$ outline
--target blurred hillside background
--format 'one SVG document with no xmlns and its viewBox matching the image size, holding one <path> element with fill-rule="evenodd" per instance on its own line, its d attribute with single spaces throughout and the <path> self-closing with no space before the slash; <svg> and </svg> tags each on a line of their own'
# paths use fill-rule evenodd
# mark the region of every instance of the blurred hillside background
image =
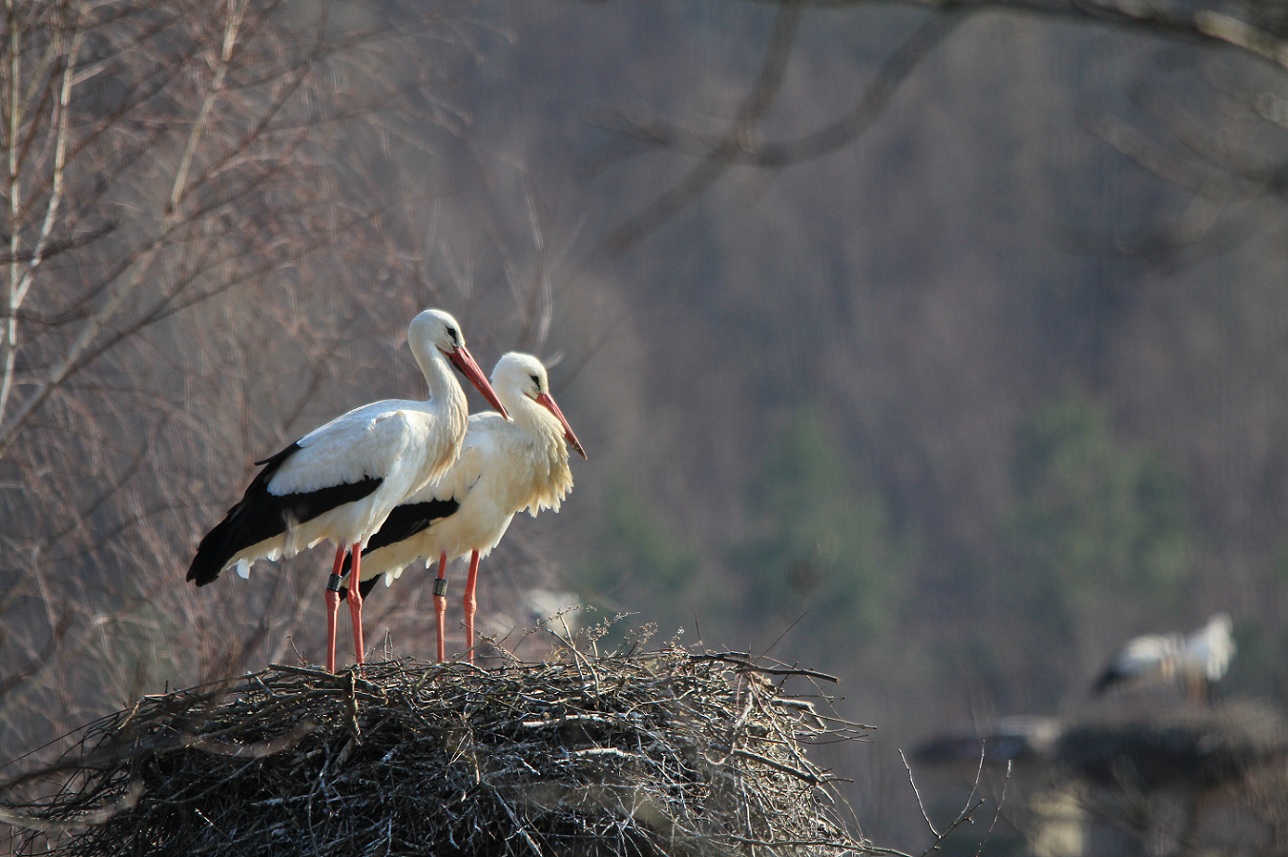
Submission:
<svg viewBox="0 0 1288 857">
<path fill-rule="evenodd" d="M 259 460 L 328 418 L 369 400 L 422 394 L 404 342 L 407 320 L 427 305 L 455 312 L 485 370 L 511 348 L 553 359 L 552 390 L 590 453 L 561 514 L 518 519 L 480 578 L 480 619 L 502 612 L 533 586 L 575 591 L 601 613 L 657 625 L 657 639 L 747 650 L 839 675 L 842 715 L 879 726 L 875 742 L 836 753 L 867 834 L 912 851 L 926 835 L 897 750 L 942 726 L 997 714 L 1058 714 L 1079 708 L 1106 657 L 1135 633 L 1197 627 L 1217 610 L 1233 614 L 1240 649 L 1224 691 L 1283 702 L 1288 588 L 1288 243 L 1288 76 L 1253 52 L 1120 16 L 1058 15 L 1063 4 L 987 3 L 943 15 L 903 3 L 602 2 L 418 4 L 135 1 L 121 4 L 17 3 L 6 7 L 4 272 L 8 311 L 0 364 L 0 759 L 10 759 L 138 696 L 286 660 L 320 661 L 325 549 L 197 591 L 182 581 L 197 540 L 239 496 Z M 430 592 L 413 574 L 369 602 L 368 639 L 393 654 L 429 654 Z M 1158 3 L 1158 17 L 1187 20 L 1196 3 Z"/>
</svg>

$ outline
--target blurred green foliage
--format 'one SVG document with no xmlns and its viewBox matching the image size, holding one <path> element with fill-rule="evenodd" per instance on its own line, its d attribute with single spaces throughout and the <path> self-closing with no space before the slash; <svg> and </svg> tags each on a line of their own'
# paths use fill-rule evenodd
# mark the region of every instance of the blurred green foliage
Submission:
<svg viewBox="0 0 1288 857">
<path fill-rule="evenodd" d="M 860 490 L 842 447 L 828 435 L 821 412 L 807 407 L 799 412 L 767 451 L 745 492 L 740 513 L 750 522 L 749 535 L 726 546 L 706 573 L 699 550 L 676 535 L 674 524 L 646 506 L 628 486 L 619 483 L 610 491 L 591 564 L 579 569 L 579 585 L 621 609 L 640 613 L 645 619 L 697 615 L 701 631 L 714 639 L 733 640 L 739 645 L 769 645 L 801 617 L 807 615 L 809 655 L 817 657 L 858 634 L 871 638 L 895 631 L 911 549 L 892 531 L 885 504 L 874 492 Z"/>
<path fill-rule="evenodd" d="M 981 636 L 994 651 L 993 672 L 976 678 L 1001 710 L 1024 710 L 1081 694 L 1098 658 L 1120 641 L 1125 627 L 1137 633 L 1183 627 L 1192 617 L 1186 603 L 1199 546 L 1186 518 L 1184 481 L 1157 451 L 1127 443 L 1116 431 L 1107 406 L 1082 389 L 1072 389 L 1038 409 L 1017 428 L 1011 471 L 1013 501 L 998 521 L 997 552 L 992 561 L 981 562 Z"/>
<path fill-rule="evenodd" d="M 1165 617 L 1177 606 L 1196 548 L 1185 522 L 1183 480 L 1156 452 L 1133 448 L 1115 436 L 1109 411 L 1083 391 L 1074 389 L 1038 411 L 1019 427 L 1012 476 L 1017 505 L 1003 523 L 1003 541 L 1014 577 L 1035 600 L 1029 607 L 1041 610 L 1043 604 L 1078 612 L 1096 612 L 1109 601 L 1131 600 L 1151 607 L 1150 612 Z"/>
<path fill-rule="evenodd" d="M 782 631 L 803 615 L 810 632 L 804 636 L 815 657 L 860 638 L 882 637 L 895 630 L 911 550 L 892 530 L 886 505 L 876 492 L 861 489 L 843 449 L 829 436 L 821 413 L 813 407 L 802 408 L 769 449 L 747 491 L 743 505 L 751 524 L 751 535 L 728 548 L 725 565 L 733 585 L 725 589 L 727 609 L 741 616 L 745 627 Z"/>
<path fill-rule="evenodd" d="M 706 636 L 742 646 L 771 647 L 787 631 L 784 650 L 826 668 L 861 641 L 876 649 L 899 639 L 905 648 L 934 643 L 909 637 L 931 593 L 913 585 L 924 562 L 916 537 L 894 528 L 886 498 L 865 483 L 842 445 L 830 433 L 825 413 L 815 406 L 799 408 L 767 448 L 749 478 L 736 515 L 742 522 L 728 544 L 707 550 L 676 535 L 677 528 L 623 484 L 611 491 L 592 565 L 582 569 L 581 585 L 648 619 L 696 616 Z M 954 656 L 941 669 L 970 671 L 970 681 L 1004 707 L 1024 702 L 1004 697 L 1010 685 L 1054 701 L 1079 687 L 1086 667 L 1073 658 L 1033 657 L 1033 652 L 1075 651 L 1079 633 L 1106 626 L 1106 617 L 1148 618 L 1160 626 L 1188 621 L 1185 599 L 1198 547 L 1185 519 L 1185 483 L 1158 453 L 1120 438 L 1107 407 L 1082 389 L 1070 390 L 1037 410 L 1017 429 L 1011 471 L 1012 501 L 996 520 L 995 554 L 958 557 L 973 568 L 974 600 L 981 610 L 974 636 L 955 636 Z M 808 633 L 788 632 L 797 621 Z"/>
<path fill-rule="evenodd" d="M 672 528 L 663 516 L 653 511 L 630 486 L 619 481 L 610 488 L 593 552 L 594 561 L 583 565 L 577 572 L 579 584 L 587 593 L 629 612 L 641 611 L 647 616 L 654 616 L 683 596 L 695 582 L 699 559 L 696 551 L 675 536 Z"/>
</svg>

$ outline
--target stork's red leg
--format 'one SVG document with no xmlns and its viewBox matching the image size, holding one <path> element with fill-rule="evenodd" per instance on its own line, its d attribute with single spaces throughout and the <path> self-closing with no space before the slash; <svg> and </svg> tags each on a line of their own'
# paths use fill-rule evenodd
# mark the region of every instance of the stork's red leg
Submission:
<svg viewBox="0 0 1288 857">
<path fill-rule="evenodd" d="M 463 597 L 465 621 L 465 641 L 468 659 L 472 665 L 474 661 L 474 619 L 477 603 L 475 593 L 480 556 L 478 551 L 473 551 L 471 556 L 467 580 Z"/>
<path fill-rule="evenodd" d="M 356 662 L 360 667 L 365 661 L 364 655 L 365 651 L 362 621 L 362 604 L 363 600 L 360 590 L 361 577 L 360 572 L 361 542 L 356 542 L 352 545 L 351 556 L 351 572 L 349 580 L 348 595 L 352 623 Z"/>
<path fill-rule="evenodd" d="M 328 672 L 335 673 L 337 620 L 339 605 L 339 584 L 343 561 L 346 551 L 346 546 L 340 545 L 337 550 L 332 573 L 325 595 L 327 611 L 327 628 L 328 632 L 327 655 L 326 663 Z"/>
<path fill-rule="evenodd" d="M 447 581 L 445 575 L 445 568 L 447 560 L 446 551 L 440 554 L 438 566 L 437 577 L 434 584 L 433 599 L 436 618 L 436 648 L 437 662 L 442 663 L 445 659 L 445 627 L 446 593 Z"/>
</svg>

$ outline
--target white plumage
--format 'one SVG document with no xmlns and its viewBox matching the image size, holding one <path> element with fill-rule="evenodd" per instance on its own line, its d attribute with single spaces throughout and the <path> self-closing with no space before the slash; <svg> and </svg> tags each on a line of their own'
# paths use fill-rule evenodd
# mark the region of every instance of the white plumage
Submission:
<svg viewBox="0 0 1288 857">
<path fill-rule="evenodd" d="M 338 544 L 333 574 L 338 574 L 347 551 L 356 554 L 401 500 L 446 473 L 458 456 L 467 423 L 468 405 L 464 392 L 451 370 L 450 360 L 497 409 L 506 411 L 467 349 L 458 322 L 446 312 L 429 309 L 413 318 L 408 331 L 408 344 L 428 383 L 428 400 L 387 400 L 359 407 L 315 429 L 267 460 L 239 502 L 201 541 L 186 578 L 200 586 L 210 583 L 224 570 L 235 566 L 244 577 L 253 561 L 288 556 L 326 539 Z M 338 601 L 333 583 L 328 599 L 329 669 L 334 670 L 334 622 Z M 363 663 L 360 598 L 350 600 L 358 662 Z"/>
<path fill-rule="evenodd" d="M 1229 614 L 1221 613 L 1211 617 L 1203 628 L 1197 630 L 1186 637 L 1180 652 L 1179 665 L 1181 676 L 1190 694 L 1198 698 L 1208 698 L 1213 685 L 1224 677 L 1237 650 L 1237 646 L 1233 638 L 1233 623 Z"/>
<path fill-rule="evenodd" d="M 1131 639 L 1110 661 L 1094 686 L 1093 691 L 1099 693 L 1116 684 L 1179 680 L 1187 692 L 1195 698 L 1204 699 L 1209 695 L 1212 685 L 1224 677 L 1237 648 L 1232 635 L 1232 621 L 1229 615 L 1223 613 L 1212 616 L 1205 626 L 1187 636 L 1177 633 L 1145 635 Z"/>
<path fill-rule="evenodd" d="M 1097 693 L 1102 693 L 1111 686 L 1126 682 L 1144 682 L 1171 679 L 1175 672 L 1183 641 L 1181 634 L 1149 634 L 1130 639 L 1120 651 L 1115 654 L 1099 677 L 1093 689 Z"/>
<path fill-rule="evenodd" d="M 549 392 L 546 368 L 534 356 L 512 352 L 500 358 L 491 376 L 494 389 L 511 416 L 509 421 L 492 412 L 471 415 L 459 459 L 442 478 L 408 498 L 393 511 L 381 531 L 372 537 L 363 553 L 359 573 L 360 589 L 368 589 L 381 574 L 389 585 L 407 565 L 418 560 L 439 560 L 439 589 L 445 588 L 445 562 L 470 553 L 470 572 L 465 594 L 467 650 L 473 643 L 474 588 L 478 562 L 498 544 L 516 513 L 525 510 L 534 516 L 545 508 L 557 511 L 572 486 L 569 445 L 585 458 L 584 450 Z M 442 596 L 436 594 L 436 610 L 440 616 L 438 635 L 440 661 L 443 655 Z"/>
<path fill-rule="evenodd" d="M 399 501 L 445 471 L 453 461 L 463 432 L 457 426 L 465 423 L 465 407 L 452 403 L 437 413 L 403 407 L 406 402 L 378 402 L 352 410 L 297 440 L 298 451 L 286 459 L 267 482 L 266 491 L 276 497 L 311 494 L 337 486 L 379 480 L 377 488 L 362 499 L 336 506 L 307 521 L 297 521 L 284 532 L 240 550 L 230 561 L 243 577 L 248 577 L 248 564 L 260 558 L 271 559 L 292 555 L 325 539 L 349 546 L 373 533 Z M 461 400 L 465 400 L 459 385 L 452 379 Z M 443 401 L 457 397 L 448 394 Z"/>
</svg>

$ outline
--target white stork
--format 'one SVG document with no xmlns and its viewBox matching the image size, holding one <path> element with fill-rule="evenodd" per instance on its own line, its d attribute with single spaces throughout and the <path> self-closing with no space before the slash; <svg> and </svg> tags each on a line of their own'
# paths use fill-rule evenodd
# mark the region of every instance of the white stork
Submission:
<svg viewBox="0 0 1288 857">
<path fill-rule="evenodd" d="M 1112 686 L 1128 682 L 1137 683 L 1171 680 L 1175 674 L 1184 640 L 1180 633 L 1143 635 L 1132 639 L 1112 657 L 1093 686 L 1092 692 L 1097 695 L 1104 693 Z"/>
<path fill-rule="evenodd" d="M 499 400 L 509 409 L 510 421 L 491 411 L 471 416 L 459 460 L 440 481 L 428 485 L 391 512 L 382 529 L 368 540 L 357 571 L 359 595 L 367 594 L 382 574 L 388 586 L 412 561 L 439 559 L 434 594 L 437 623 L 437 658 L 444 660 L 445 568 L 448 561 L 470 553 L 469 572 L 463 598 L 467 655 L 472 663 L 478 563 L 499 543 L 515 514 L 526 509 L 533 516 L 546 508 L 557 511 L 572 485 L 568 446 L 586 458 L 585 450 L 550 394 L 546 368 L 532 355 L 511 352 L 500 357 L 491 378 Z"/>
<path fill-rule="evenodd" d="M 1228 614 L 1222 613 L 1211 617 L 1205 625 L 1187 636 L 1180 633 L 1146 635 L 1132 639 L 1111 660 L 1094 685 L 1093 692 L 1099 694 L 1111 686 L 1123 682 L 1178 681 L 1189 696 L 1199 700 L 1207 699 L 1214 684 L 1224 677 L 1237 647 L 1232 636 L 1232 620 Z"/>
<path fill-rule="evenodd" d="M 1232 619 L 1227 613 L 1213 615 L 1204 626 L 1185 637 L 1179 654 L 1179 673 L 1186 690 L 1194 699 L 1205 700 L 1210 698 L 1212 687 L 1224 677 L 1237 648 L 1232 634 L 1233 626 Z"/>
<path fill-rule="evenodd" d="M 224 519 L 201 540 L 186 577 L 200 587 L 212 582 L 223 570 L 235 567 L 242 577 L 248 577 L 250 564 L 259 559 L 274 560 L 328 539 L 338 545 L 326 598 L 328 609 L 328 670 L 334 672 L 340 573 L 347 552 L 361 571 L 361 548 L 400 502 L 447 472 L 459 455 L 468 420 L 467 399 L 448 362 L 456 366 L 503 415 L 505 408 L 465 346 L 459 323 L 445 311 L 427 309 L 411 320 L 407 342 L 428 384 L 429 397 L 426 401 L 386 400 L 356 408 L 296 440 L 276 455 L 256 463 L 263 466 L 238 503 L 231 508 Z M 360 596 L 349 600 L 357 663 L 364 663 Z"/>
</svg>

